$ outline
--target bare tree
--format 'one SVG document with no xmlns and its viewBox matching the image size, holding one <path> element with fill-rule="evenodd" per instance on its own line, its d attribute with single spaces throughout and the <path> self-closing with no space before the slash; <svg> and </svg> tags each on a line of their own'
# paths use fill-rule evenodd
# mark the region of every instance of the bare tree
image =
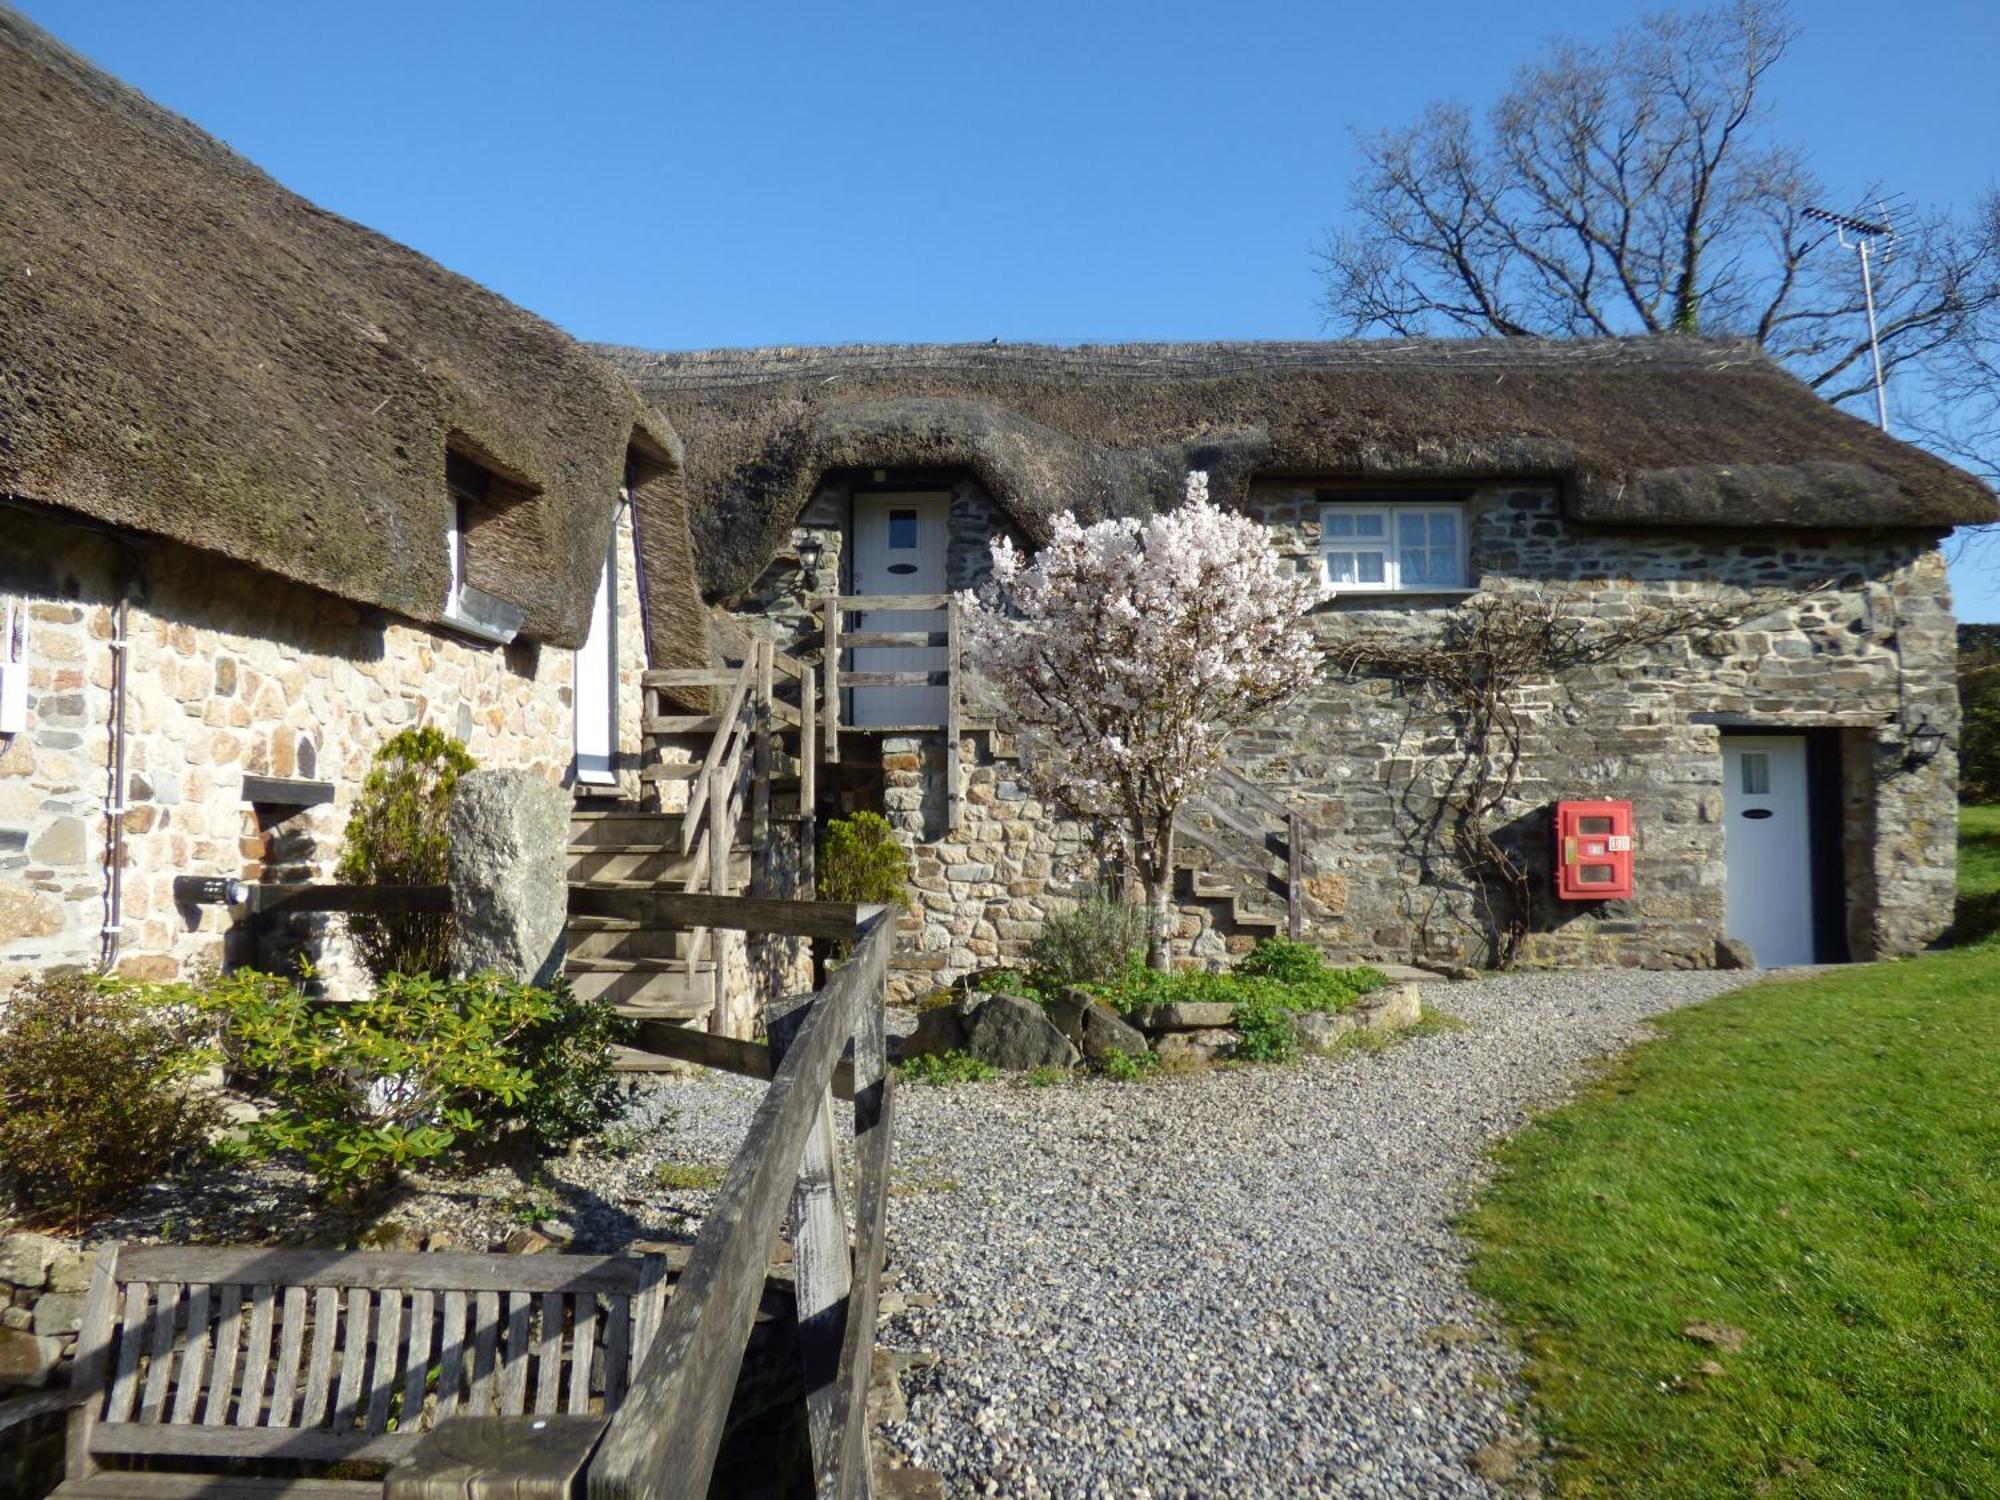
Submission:
<svg viewBox="0 0 2000 1500">
<path fill-rule="evenodd" d="M 1752 337 L 1832 401 L 1849 401 L 1873 389 L 1862 294 L 1853 259 L 1828 243 L 1834 233 L 1802 212 L 1829 197 L 1798 147 L 1772 137 L 1760 95 L 1796 34 L 1781 0 L 1740 0 L 1712 10 L 1652 14 L 1602 46 L 1563 40 L 1522 70 L 1482 119 L 1458 104 L 1433 104 L 1413 126 L 1357 137 L 1364 164 L 1349 185 L 1353 226 L 1330 235 L 1321 251 L 1326 323 L 1350 333 L 1583 336 L 1672 331 Z M 1942 395 L 1931 367 L 1959 356 L 1973 330 L 2000 305 L 2000 281 L 1987 228 L 1933 213 L 1904 215 L 1894 252 L 1879 267 L 1876 289 L 1885 370 L 1914 364 L 1927 401 Z M 1847 199 L 1873 216 L 1871 188 Z"/>
<path fill-rule="evenodd" d="M 1917 438 L 2000 487 L 2000 303 L 1989 298 L 1970 309 L 1961 334 L 1940 350 L 1930 367 L 1927 398 L 1900 404 L 1899 415 Z M 1983 199 L 1976 221 L 1974 254 L 2000 279 L 2000 191 L 1991 191 Z"/>
</svg>

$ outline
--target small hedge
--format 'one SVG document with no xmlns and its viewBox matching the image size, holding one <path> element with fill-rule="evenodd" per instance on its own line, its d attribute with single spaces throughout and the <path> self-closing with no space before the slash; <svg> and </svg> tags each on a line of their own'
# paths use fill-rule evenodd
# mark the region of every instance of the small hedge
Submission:
<svg viewBox="0 0 2000 1500">
<path fill-rule="evenodd" d="M 447 826 L 453 791 L 459 778 L 477 766 L 462 743 L 431 726 L 403 730 L 382 744 L 364 781 L 347 824 L 336 874 L 343 883 L 417 885 L 442 884 L 447 878 L 448 845 Z M 364 965 L 379 982 L 394 974 L 445 974 L 450 966 L 454 926 L 449 912 L 355 913 L 346 916 L 347 930 Z"/>
<path fill-rule="evenodd" d="M 76 1227 L 121 1205 L 162 1173 L 198 1152 L 221 1118 L 218 1100 L 193 1085 L 195 1076 L 214 1061 L 189 1010 L 156 1004 L 142 989 L 75 971 L 60 971 L 25 981 L 14 990 L 0 1018 L 0 1172 L 20 1209 Z"/>
</svg>

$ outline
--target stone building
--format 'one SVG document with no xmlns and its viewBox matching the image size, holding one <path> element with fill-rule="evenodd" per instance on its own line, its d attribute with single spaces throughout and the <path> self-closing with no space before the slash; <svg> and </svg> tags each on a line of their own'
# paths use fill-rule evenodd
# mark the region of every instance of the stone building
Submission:
<svg viewBox="0 0 2000 1500">
<path fill-rule="evenodd" d="M 0 185 L 7 259 L 0 273 L 0 993 L 22 973 L 66 963 L 167 978 L 226 957 L 220 912 L 174 904 L 174 876 L 328 879 L 349 805 L 377 747 L 403 726 L 431 723 L 464 739 L 483 765 L 527 767 L 582 791 L 635 791 L 641 669 L 706 662 L 709 650 L 680 500 L 681 440 L 621 378 L 563 333 L 418 254 L 301 200 L 195 128 L 94 69 L 13 13 L 0 8 Z"/>
<path fill-rule="evenodd" d="M 1713 606 L 1734 627 L 1717 639 L 1674 639 L 1521 687 L 1514 703 L 1526 728 L 1520 779 L 1496 832 L 1532 876 L 1522 955 L 1528 962 L 1707 965 L 1751 947 L 1762 963 L 1875 958 L 1921 949 L 1950 921 L 1954 870 L 1954 641 L 1940 541 L 1953 526 L 1993 520 L 1994 496 L 1973 478 L 1828 405 L 1751 347 L 1679 338 L 1588 342 L 869 347 L 608 355 L 687 437 L 689 501 L 700 587 L 723 622 L 777 633 L 779 647 L 826 671 L 826 596 L 938 595 L 978 584 L 995 534 L 1033 544 L 1065 507 L 1091 519 L 1175 503 L 1186 469 L 1206 469 L 1216 499 L 1266 521 L 1279 548 L 1332 585 L 1315 623 L 1332 662 L 1359 631 L 1430 639 L 1481 600 L 1514 593 L 1556 601 L 1587 630 L 1644 611 Z M 1434 963 L 1490 961 L 1496 936 L 1474 882 L 1426 830 L 1452 735 L 1392 681 L 1329 671 L 1299 703 L 1237 743 L 1232 781 L 1193 816 L 1177 940 L 1183 957 L 1211 962 L 1296 919 L 1304 935 L 1337 954 Z M 873 608 L 840 613 L 841 630 L 906 639 L 837 652 L 839 735 L 820 810 L 883 809 L 913 854 L 918 911 L 908 924 L 904 983 L 919 986 L 1019 956 L 1048 909 L 1092 877 L 1088 834 L 1032 799 L 976 682 L 948 669 L 947 614 Z M 1622 899 L 1557 899 L 1554 805 L 1569 800 L 1629 801 L 1632 894 Z M 917 686 L 872 678 L 934 671 Z"/>
</svg>

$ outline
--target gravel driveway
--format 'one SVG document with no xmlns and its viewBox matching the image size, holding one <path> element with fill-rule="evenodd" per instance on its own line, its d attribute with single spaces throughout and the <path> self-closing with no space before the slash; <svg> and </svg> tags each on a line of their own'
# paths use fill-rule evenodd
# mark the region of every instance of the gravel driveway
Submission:
<svg viewBox="0 0 2000 1500">
<path fill-rule="evenodd" d="M 886 1326 L 885 1342 L 942 1357 L 913 1376 L 908 1418 L 887 1433 L 917 1463 L 944 1473 L 952 1494 L 1091 1496 L 1487 1495 L 1494 1492 L 1470 1467 L 1471 1454 L 1507 1431 L 1514 1360 L 1461 1280 L 1462 1252 L 1447 1223 L 1482 1169 L 1484 1147 L 1566 1089 L 1587 1063 L 1641 1034 L 1644 1017 L 1729 990 L 1745 975 L 1617 972 L 1506 976 L 1437 988 L 1426 998 L 1468 1023 L 1464 1030 L 1415 1037 L 1388 1051 L 1134 1085 L 908 1087 L 903 1092 L 890 1244 L 907 1304 Z"/>
</svg>

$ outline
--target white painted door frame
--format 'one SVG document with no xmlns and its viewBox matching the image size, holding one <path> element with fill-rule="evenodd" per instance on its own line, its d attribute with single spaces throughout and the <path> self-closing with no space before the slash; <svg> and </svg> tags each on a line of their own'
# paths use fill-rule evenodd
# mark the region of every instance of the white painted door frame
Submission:
<svg viewBox="0 0 2000 1500">
<path fill-rule="evenodd" d="M 1723 735 L 1724 807 L 1727 925 L 1729 935 L 1748 944 L 1760 968 L 1811 963 L 1816 957 L 1811 833 L 1812 815 L 1807 738 L 1802 734 Z"/>
<path fill-rule="evenodd" d="M 616 758 L 618 743 L 617 574 L 616 565 L 619 528 L 616 515 L 594 599 L 588 634 L 584 645 L 574 653 L 573 690 L 576 782 L 581 786 L 617 786 Z"/>
<path fill-rule="evenodd" d="M 904 492 L 860 492 L 853 499 L 852 589 L 858 595 L 933 594 L 945 592 L 950 508 L 950 493 L 938 489 Z M 853 687 L 848 722 L 858 727 L 945 725 L 946 689 L 942 687 Z M 947 651 L 941 647 L 859 647 L 852 652 L 854 672 L 938 671 L 947 667 Z M 944 610 L 879 611 L 863 612 L 855 628 L 862 631 L 944 630 Z"/>
</svg>

